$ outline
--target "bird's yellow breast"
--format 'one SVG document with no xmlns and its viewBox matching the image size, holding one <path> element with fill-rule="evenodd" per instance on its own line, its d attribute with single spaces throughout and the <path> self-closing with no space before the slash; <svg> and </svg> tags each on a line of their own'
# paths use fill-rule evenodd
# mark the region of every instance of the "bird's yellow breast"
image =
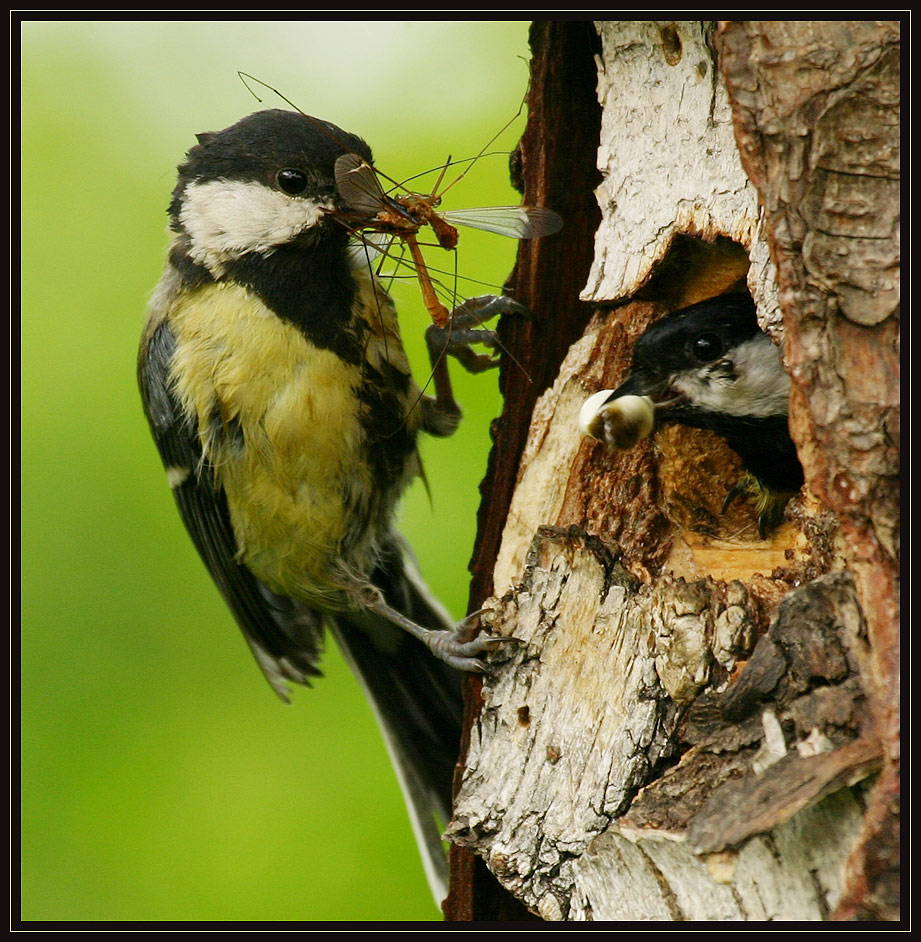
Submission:
<svg viewBox="0 0 921 942">
<path fill-rule="evenodd" d="M 203 450 L 225 492 L 238 547 L 238 558 L 275 591 L 334 608 L 338 587 L 369 563 L 378 519 L 388 518 L 401 489 L 419 468 L 415 452 L 407 458 L 404 479 L 383 495 L 369 468 L 366 428 L 363 424 L 362 368 L 312 344 L 296 326 L 277 317 L 248 289 L 228 282 L 207 285 L 177 299 L 169 315 L 177 343 L 171 371 L 175 391 L 187 415 L 196 422 Z M 379 337 L 389 327 L 379 318 L 365 346 L 367 359 L 381 355 Z M 406 362 L 394 324 L 385 344 L 388 360 Z M 394 421 L 406 421 L 406 411 Z"/>
</svg>

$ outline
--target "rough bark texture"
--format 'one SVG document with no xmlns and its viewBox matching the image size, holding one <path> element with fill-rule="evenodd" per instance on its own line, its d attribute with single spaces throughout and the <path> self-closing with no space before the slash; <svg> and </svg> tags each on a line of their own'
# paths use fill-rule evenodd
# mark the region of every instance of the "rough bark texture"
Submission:
<svg viewBox="0 0 921 942">
<path fill-rule="evenodd" d="M 552 383 L 571 344 L 581 335 L 593 309 L 578 298 L 592 261 L 592 238 L 601 217 L 593 191 L 600 178 L 594 163 L 601 119 L 595 92 L 595 58 L 601 46 L 592 22 L 539 22 L 532 25 L 529 39 L 532 52 L 528 126 L 513 159 L 512 174 L 526 205 L 547 206 L 565 218 L 564 232 L 549 238 L 522 242 L 508 292 L 532 311 L 532 320 L 505 319 L 498 325 L 503 348 L 513 353 L 502 361 L 499 380 L 504 412 L 492 423 L 493 446 L 481 492 L 477 539 L 471 564 L 470 610 L 476 610 L 493 591 L 493 569 L 534 402 Z M 472 851 L 457 844 L 451 847 L 451 886 L 443 908 L 448 921 L 509 920 L 530 917 L 522 905 L 501 888 Z M 481 708 L 479 679 L 470 678 L 466 687 L 467 730 Z M 468 745 L 465 735 L 459 771 Z"/>
<path fill-rule="evenodd" d="M 868 688 L 887 762 L 872 798 L 863 835 L 850 863 L 847 889 L 839 914 L 846 917 L 893 918 L 898 911 L 898 837 L 900 707 L 899 580 L 899 401 L 900 25 L 868 21 L 829 23 L 732 23 L 723 28 L 719 48 L 732 103 L 740 155 L 764 205 L 772 253 L 777 265 L 789 363 L 794 382 L 790 421 L 812 491 L 841 518 L 845 562 L 852 573 L 867 626 L 872 671 Z"/>
<path fill-rule="evenodd" d="M 484 494 L 472 603 L 492 592 L 483 621 L 522 642 L 499 653 L 481 692 L 472 685 L 470 741 L 451 827 L 455 881 L 445 914 L 454 919 L 520 919 L 497 883 L 545 920 L 898 918 L 898 454 L 897 25 L 863 23 L 600 23 L 599 96 L 603 109 L 598 200 L 603 213 L 592 270 L 576 247 L 550 241 L 519 262 L 516 293 L 539 312 L 515 353 L 538 383 L 529 387 L 513 369 L 503 377 L 507 401 Z M 743 502 L 722 514 L 722 500 L 739 473 L 738 461 L 716 435 L 674 428 L 629 452 L 612 455 L 578 436 L 575 417 L 585 397 L 623 377 L 634 339 L 658 315 L 747 282 L 766 330 L 781 341 L 795 383 L 790 422 L 809 485 L 790 505 L 787 522 L 767 540 L 757 538 L 754 509 Z M 551 205 L 567 217 L 566 237 L 585 238 L 585 220 L 540 194 L 565 193 L 573 210 L 586 198 L 567 110 L 584 108 L 585 70 L 593 52 L 581 24 L 535 24 L 532 122 L 522 147 L 526 202 Z M 476 870 L 470 850 L 487 863 L 495 880 Z"/>
<path fill-rule="evenodd" d="M 757 193 L 745 175 L 735 144 L 729 101 L 710 47 L 713 26 L 701 23 L 620 22 L 599 24 L 604 48 L 599 77 L 599 93 L 603 109 L 602 132 L 598 161 L 605 177 L 598 195 L 604 216 L 596 237 L 595 259 L 582 297 L 593 302 L 635 297 L 673 249 L 676 237 L 696 236 L 716 249 L 731 242 L 743 248 L 741 267 L 690 263 L 684 258 L 672 259 L 651 296 L 659 301 L 686 303 L 720 293 L 751 266 L 748 279 L 762 319 L 769 326 L 779 322 L 774 272 L 763 241 L 759 241 L 760 223 Z"/>
</svg>

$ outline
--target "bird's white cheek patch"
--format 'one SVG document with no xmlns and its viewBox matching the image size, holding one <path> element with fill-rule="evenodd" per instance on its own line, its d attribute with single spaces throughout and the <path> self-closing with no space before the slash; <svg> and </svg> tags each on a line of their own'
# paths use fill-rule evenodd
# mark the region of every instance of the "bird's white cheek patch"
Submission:
<svg viewBox="0 0 921 942">
<path fill-rule="evenodd" d="M 191 183 L 184 190 L 180 221 L 191 242 L 190 256 L 218 277 L 227 262 L 249 253 L 269 254 L 277 247 L 291 241 L 299 234 L 319 224 L 325 215 L 324 210 L 333 208 L 331 203 L 289 197 L 262 184 L 242 181 L 214 180 L 201 183 Z"/>
</svg>

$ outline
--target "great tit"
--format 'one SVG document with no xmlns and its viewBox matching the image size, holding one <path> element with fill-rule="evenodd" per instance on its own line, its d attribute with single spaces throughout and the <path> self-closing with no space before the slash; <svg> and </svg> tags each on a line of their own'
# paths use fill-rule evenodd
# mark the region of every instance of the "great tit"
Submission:
<svg viewBox="0 0 921 942">
<path fill-rule="evenodd" d="M 759 532 L 763 538 L 781 522 L 786 502 L 803 485 L 804 475 L 788 430 L 790 380 L 782 365 L 779 349 L 758 326 L 754 302 L 747 293 L 722 295 L 676 311 L 653 323 L 634 344 L 631 374 L 617 389 L 600 391 L 587 399 L 579 413 L 580 431 L 612 448 L 630 448 L 661 424 L 679 424 L 718 432 L 739 456 L 747 473 L 728 493 L 723 511 L 737 495 L 750 494 L 757 502 Z"/>
<path fill-rule="evenodd" d="M 462 705 L 458 669 L 478 670 L 491 638 L 468 640 L 467 621 L 457 627 L 421 582 L 407 547 L 393 528 L 394 508 L 408 483 L 421 472 L 417 433 L 451 434 L 461 416 L 443 382 L 436 397 L 423 396 L 410 373 L 392 301 L 351 244 L 334 170 L 337 157 L 351 153 L 372 164 L 371 151 L 362 139 L 324 121 L 281 109 L 251 114 L 223 131 L 201 134 L 180 166 L 168 213 L 173 237 L 165 270 L 153 296 L 140 348 L 138 374 L 144 408 L 184 524 L 273 689 L 287 700 L 287 682 L 307 684 L 317 675 L 325 627 L 336 637 L 375 709 L 407 800 L 433 888 L 439 893 L 446 866 L 436 819 L 449 819 L 452 779 L 458 751 Z M 511 305 L 489 297 L 466 305 L 458 321 L 466 328 Z"/>
</svg>

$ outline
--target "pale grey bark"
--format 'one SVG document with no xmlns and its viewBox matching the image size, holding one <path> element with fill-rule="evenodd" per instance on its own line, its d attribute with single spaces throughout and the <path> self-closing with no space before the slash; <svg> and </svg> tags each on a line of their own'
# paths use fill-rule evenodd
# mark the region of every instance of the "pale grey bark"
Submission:
<svg viewBox="0 0 921 942">
<path fill-rule="evenodd" d="M 739 471 L 725 445 L 701 432 L 660 434 L 655 445 L 612 457 L 579 437 L 575 417 L 585 397 L 623 376 L 632 342 L 660 310 L 717 294 L 745 278 L 767 332 L 784 340 L 778 279 L 758 192 L 742 167 L 730 102 L 714 51 L 715 24 L 617 22 L 600 24 L 599 96 L 604 107 L 598 198 L 603 212 L 593 269 L 582 296 L 597 305 L 630 302 L 599 314 L 570 352 L 555 385 L 537 403 L 494 575 L 495 594 L 482 618 L 496 631 L 523 642 L 499 654 L 483 688 L 484 708 L 475 724 L 449 839 L 476 849 L 501 883 L 535 912 L 549 920 L 824 919 L 841 904 L 883 749 L 873 706 L 880 656 L 867 633 L 865 575 L 854 571 L 830 508 L 804 488 L 785 524 L 768 540 L 758 539 L 751 506 L 721 514 L 721 499 Z M 676 236 L 698 239 L 702 248 L 660 300 L 657 268 L 675 250 Z"/>
</svg>

